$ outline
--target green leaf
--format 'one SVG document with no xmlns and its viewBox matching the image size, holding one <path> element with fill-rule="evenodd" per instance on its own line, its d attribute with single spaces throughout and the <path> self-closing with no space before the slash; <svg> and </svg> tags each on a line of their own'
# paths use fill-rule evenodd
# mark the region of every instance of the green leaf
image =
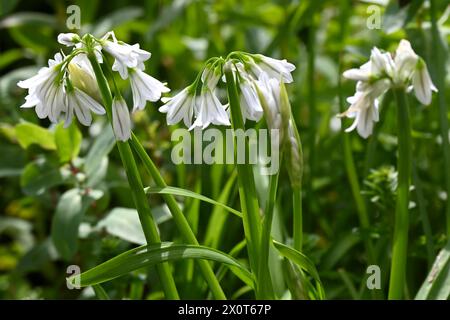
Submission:
<svg viewBox="0 0 450 320">
<path fill-rule="evenodd" d="M 274 240 L 273 243 L 275 247 L 279 252 L 283 256 L 299 266 L 300 268 L 309 273 L 316 282 L 319 295 L 319 297 L 323 299 L 325 296 L 323 286 L 316 268 L 309 258 L 300 252 L 292 248 Z"/>
<path fill-rule="evenodd" d="M 142 228 L 137 210 L 128 208 L 114 208 L 107 216 L 98 222 L 95 229 L 100 229 L 105 228 L 106 232 L 112 235 L 120 238 L 126 241 L 137 244 L 142 245 L 147 243 Z M 153 217 L 156 223 L 159 224 L 166 221 L 172 217 L 166 205 L 157 207 L 152 208 Z"/>
<path fill-rule="evenodd" d="M 7 67 L 23 57 L 23 53 L 21 49 L 11 49 L 4 52 L 0 55 L 0 70 L 1 70 Z"/>
<path fill-rule="evenodd" d="M 89 151 L 86 157 L 85 162 L 85 170 L 88 180 L 91 176 L 95 175 L 104 164 L 101 164 L 105 161 L 104 159 L 111 151 L 115 144 L 115 140 L 113 132 L 109 125 L 104 128 L 102 132 L 96 139 Z"/>
<path fill-rule="evenodd" d="M 437 256 L 433 265 L 427 277 L 418 292 L 415 298 L 417 300 L 447 300 L 450 296 L 450 242 L 449 240 L 445 247 L 441 250 Z"/>
<path fill-rule="evenodd" d="M 202 195 L 185 189 L 173 187 L 168 186 L 163 188 L 155 187 L 149 187 L 143 188 L 147 194 L 168 194 L 180 196 L 196 198 L 202 201 L 210 203 L 214 205 L 220 206 L 230 212 L 241 218 L 242 218 L 242 213 L 224 204 Z"/>
<path fill-rule="evenodd" d="M 56 128 L 54 136 L 58 154 L 61 163 L 66 163 L 78 156 L 81 147 L 82 135 L 77 126 L 73 121 L 72 123 L 68 128 L 64 128 L 64 124 L 60 123 Z"/>
<path fill-rule="evenodd" d="M 129 21 L 133 21 L 140 17 L 143 13 L 143 9 L 138 7 L 125 7 L 110 14 L 106 16 L 102 19 L 92 28 L 91 33 L 97 36 L 103 36 L 107 32 Z"/>
<path fill-rule="evenodd" d="M 383 28 L 387 34 L 393 33 L 403 28 L 412 20 L 423 4 L 423 0 L 415 0 L 411 1 L 407 4 L 401 7 L 399 6 L 399 2 L 395 0 L 396 1 L 390 1 L 386 9 L 383 19 Z"/>
<path fill-rule="evenodd" d="M 10 15 L 4 19 L 0 23 L 0 28 L 9 28 L 31 24 L 36 25 L 45 25 L 53 27 L 57 27 L 57 21 L 55 16 L 48 14 L 32 12 L 21 12 Z"/>
<path fill-rule="evenodd" d="M 101 300 L 110 300 L 110 299 L 108 295 L 101 285 L 97 284 L 99 285 L 94 285 L 92 286 L 94 290 L 96 297 Z"/>
<path fill-rule="evenodd" d="M 69 170 L 65 167 L 59 168 L 59 166 L 45 159 L 39 159 L 28 164 L 24 169 L 21 176 L 21 181 L 20 181 L 23 192 L 29 195 L 39 195 L 48 189 L 55 186 L 60 185 L 67 181 L 71 175 Z"/>
<path fill-rule="evenodd" d="M 56 146 L 55 141 L 54 134 L 50 131 L 32 123 L 28 122 L 17 124 L 15 128 L 16 137 L 21 147 L 25 149 L 34 144 L 38 145 L 44 149 L 49 150 L 56 150 Z"/>
<path fill-rule="evenodd" d="M 80 224 L 86 211 L 93 201 L 99 199 L 102 195 L 102 191 L 88 191 L 75 188 L 65 192 L 61 197 L 58 203 L 55 214 L 53 217 L 51 232 L 52 241 L 60 254 L 65 260 L 70 260 L 77 251 L 78 243 L 78 232 Z"/>
<path fill-rule="evenodd" d="M 16 269 L 17 271 L 22 272 L 27 272 L 43 270 L 42 269 L 49 260 L 55 260 L 57 256 L 56 250 L 50 238 L 48 238 L 42 242 L 36 245 L 23 256 L 20 261 Z"/>
<path fill-rule="evenodd" d="M 174 244 L 165 242 L 166 243 L 148 245 L 135 248 L 117 256 L 79 275 L 81 287 L 98 284 L 120 277 L 140 268 L 152 266 L 159 263 L 187 259 L 202 259 L 215 261 L 227 265 L 231 271 L 248 285 L 253 287 L 253 276 L 246 268 L 235 259 L 228 255 L 217 250 L 202 246 Z M 71 281 L 75 280 L 73 275 Z"/>
</svg>

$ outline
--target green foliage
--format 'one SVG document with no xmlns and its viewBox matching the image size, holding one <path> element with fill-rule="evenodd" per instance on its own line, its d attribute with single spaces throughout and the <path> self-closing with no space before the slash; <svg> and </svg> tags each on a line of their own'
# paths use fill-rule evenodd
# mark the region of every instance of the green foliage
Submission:
<svg viewBox="0 0 450 320">
<path fill-rule="evenodd" d="M 197 266 L 198 261 L 208 260 L 228 298 L 255 298 L 255 286 L 242 224 L 244 211 L 239 196 L 237 170 L 231 165 L 174 165 L 171 160 L 171 130 L 158 110 L 161 102 L 149 103 L 144 111 L 133 113 L 134 131 L 169 187 L 161 187 L 149 176 L 143 163 L 138 162 L 138 169 L 157 228 L 163 244 L 137 247 L 146 241 L 111 129 L 104 117 L 94 118 L 92 127 L 84 127 L 74 121 L 68 128 L 37 118 L 33 108 L 19 109 L 24 100 L 25 91 L 17 87 L 17 81 L 33 76 L 56 52 L 69 50 L 55 41 L 59 32 L 90 32 L 99 36 L 112 29 L 120 39 L 152 52 L 152 58 L 144 63 L 148 73 L 169 84 L 171 97 L 192 81 L 206 59 L 239 50 L 285 59 L 295 64 L 294 82 L 286 85 L 293 120 L 303 143 L 304 163 L 295 162 L 295 153 L 283 159 L 274 200 L 269 185 L 270 178 L 253 168 L 256 191 L 250 189 L 249 179 L 240 182 L 252 199 L 258 199 L 260 209 L 253 212 L 264 224 L 267 204 L 274 207 L 268 265 L 276 299 L 366 299 L 387 297 L 397 183 L 396 101 L 388 94 L 380 106 L 380 119 L 372 136 L 366 140 L 341 130 L 350 126 L 352 120 L 335 118 L 348 104 L 345 99 L 354 93 L 354 84 L 341 76 L 343 70 L 357 67 L 366 62 L 372 46 L 391 51 L 403 37 L 410 41 L 415 51 L 424 58 L 439 92 L 433 95 L 433 104 L 425 108 L 410 98 L 413 156 L 409 216 L 410 220 L 405 299 L 450 299 L 450 250 L 445 222 L 449 196 L 445 179 L 448 171 L 443 150 L 449 93 L 449 45 L 450 33 L 448 1 L 390 1 L 264 1 L 244 0 L 214 1 L 119 1 L 77 0 L 81 10 L 81 30 L 67 30 L 66 2 L 48 1 L 44 7 L 30 1 L 2 1 L 0 16 L 1 45 L 0 60 L 0 298 L 17 299 L 154 299 L 163 297 L 155 266 L 168 262 L 182 298 L 204 299 L 213 297 Z M 295 210 L 290 179 L 300 176 L 300 167 L 302 171 L 302 197 L 296 201 L 303 204 L 303 242 L 301 252 L 293 249 L 293 217 Z M 174 197 L 200 245 L 187 245 L 165 202 L 168 196 Z M 66 266 L 77 264 L 83 269 L 82 284 L 93 287 L 93 291 L 66 290 Z M 379 297 L 366 287 L 366 267 L 371 264 L 379 265 L 382 271 Z M 368 29 L 369 6 L 375 4 L 380 11 L 380 29 Z M 128 82 L 116 77 L 117 85 L 130 107 L 132 103 Z M 245 127 L 266 128 L 265 122 L 247 121 Z"/>
</svg>

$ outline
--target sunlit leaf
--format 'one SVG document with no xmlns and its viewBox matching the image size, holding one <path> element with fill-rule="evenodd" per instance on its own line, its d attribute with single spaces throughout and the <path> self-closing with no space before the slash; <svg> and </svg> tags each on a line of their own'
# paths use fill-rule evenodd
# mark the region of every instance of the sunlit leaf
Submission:
<svg viewBox="0 0 450 320">
<path fill-rule="evenodd" d="M 130 250 L 111 259 L 85 272 L 80 275 L 80 283 L 82 287 L 102 283 L 127 274 L 132 271 L 145 267 L 148 267 L 159 263 L 171 261 L 176 261 L 184 259 L 202 259 L 215 261 L 227 265 L 233 273 L 248 285 L 253 286 L 253 278 L 250 272 L 241 264 L 236 260 L 230 256 L 217 250 L 202 246 L 174 244 L 170 243 L 162 243 L 140 247 Z M 74 281 L 73 277 L 70 278 Z"/>
</svg>

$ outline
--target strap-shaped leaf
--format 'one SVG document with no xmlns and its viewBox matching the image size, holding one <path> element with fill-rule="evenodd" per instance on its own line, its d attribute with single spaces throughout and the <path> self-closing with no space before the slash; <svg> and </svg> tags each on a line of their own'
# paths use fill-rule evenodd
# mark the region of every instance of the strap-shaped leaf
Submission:
<svg viewBox="0 0 450 320">
<path fill-rule="evenodd" d="M 163 188 L 155 187 L 149 187 L 145 188 L 145 192 L 149 194 L 168 194 L 187 197 L 195 198 L 200 200 L 206 202 L 210 203 L 214 205 L 220 206 L 230 212 L 241 218 L 242 218 L 242 213 L 224 204 L 202 195 L 189 190 L 173 187 L 168 186 Z"/>
<path fill-rule="evenodd" d="M 316 268 L 310 259 L 306 256 L 300 252 L 292 248 L 274 240 L 273 239 L 273 243 L 275 247 L 279 252 L 283 256 L 299 266 L 302 269 L 310 274 L 317 283 L 317 288 L 319 295 L 322 299 L 325 297 L 323 286 Z"/>
<path fill-rule="evenodd" d="M 447 300 L 450 296 L 450 240 L 445 247 L 441 250 L 437 256 L 435 261 L 427 277 L 421 287 L 415 298 L 417 300 Z"/>
<path fill-rule="evenodd" d="M 215 261 L 227 265 L 233 273 L 249 286 L 254 287 L 252 274 L 240 263 L 232 257 L 220 251 L 203 246 L 175 244 L 167 242 L 138 247 L 121 254 L 79 275 L 80 279 L 80 284 L 82 287 L 99 284 L 116 278 L 122 276 L 140 268 L 147 267 L 160 263 L 185 259 L 202 259 Z M 75 276 L 70 277 L 70 281 L 75 282 Z"/>
</svg>

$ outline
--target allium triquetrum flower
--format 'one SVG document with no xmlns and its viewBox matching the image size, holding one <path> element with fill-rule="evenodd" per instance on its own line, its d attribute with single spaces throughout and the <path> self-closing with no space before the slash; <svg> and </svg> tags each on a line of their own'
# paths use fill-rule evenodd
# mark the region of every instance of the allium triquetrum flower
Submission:
<svg viewBox="0 0 450 320">
<path fill-rule="evenodd" d="M 409 89 L 411 84 L 414 89 L 417 99 L 422 103 L 426 105 L 431 104 L 431 95 L 432 91 L 437 91 L 430 78 L 425 62 L 413 50 L 408 40 L 401 40 L 393 58 L 390 53 L 383 53 L 376 47 L 372 49 L 370 60 L 358 69 L 351 69 L 344 72 L 342 76 L 357 81 L 355 95 L 346 100 L 351 104 L 347 111 L 340 115 L 355 119 L 353 123 L 346 131 L 349 132 L 356 128 L 361 137 L 366 138 L 371 134 L 373 130 L 374 122 L 378 122 L 379 118 L 378 109 L 379 101 L 379 97 L 391 88 L 399 88 Z"/>
<path fill-rule="evenodd" d="M 113 32 L 109 32 L 103 37 L 98 39 L 88 33 L 82 37 L 74 33 L 60 34 L 57 42 L 73 48 L 69 55 L 64 55 L 60 53 L 56 54 L 54 60 L 49 60 L 48 66 L 39 70 L 38 74 L 26 80 L 18 82 L 18 86 L 30 90 L 22 107 L 27 108 L 36 106 L 35 111 L 40 118 L 48 117 L 54 123 L 59 122 L 63 113 L 66 126 L 71 124 L 74 114 L 81 124 L 88 126 L 93 122 L 91 112 L 101 115 L 106 113 L 100 102 L 100 93 L 94 71 L 88 58 L 88 54 L 94 54 L 98 63 L 103 63 L 103 50 L 111 55 L 115 60 L 112 70 L 119 72 L 122 78 L 129 77 L 134 100 L 133 111 L 143 109 L 147 101 L 156 101 L 160 99 L 162 94 L 170 90 L 160 81 L 143 72 L 145 68 L 144 61 L 150 58 L 151 54 L 141 49 L 138 44 L 130 45 L 117 40 Z M 113 123 L 118 139 L 125 140 L 130 138 L 131 123 L 129 113 L 123 98 L 116 98 L 112 114 L 114 119 Z M 121 97 L 120 92 L 115 92 L 115 96 Z M 113 87 L 117 90 L 117 86 Z"/>
<path fill-rule="evenodd" d="M 252 54 L 241 52 L 232 52 L 225 59 L 221 57 L 209 59 L 193 83 L 158 110 L 167 114 L 167 124 L 174 124 L 184 119 L 184 123 L 190 128 L 198 127 L 205 128 L 210 124 L 223 125 L 231 125 L 227 109 L 229 104 L 221 102 L 217 94 L 221 77 L 225 82 L 224 68 L 230 68 L 233 72 L 240 96 L 240 104 L 242 112 L 243 120 L 259 121 L 264 113 L 258 92 L 268 92 L 266 86 L 269 80 L 277 84 L 281 81 L 286 83 L 293 82 L 291 72 L 295 69 L 294 65 L 284 60 L 278 60 L 258 54 Z M 191 122 L 195 119 L 192 125 L 188 126 Z M 279 114 L 279 109 L 274 111 Z"/>
</svg>

